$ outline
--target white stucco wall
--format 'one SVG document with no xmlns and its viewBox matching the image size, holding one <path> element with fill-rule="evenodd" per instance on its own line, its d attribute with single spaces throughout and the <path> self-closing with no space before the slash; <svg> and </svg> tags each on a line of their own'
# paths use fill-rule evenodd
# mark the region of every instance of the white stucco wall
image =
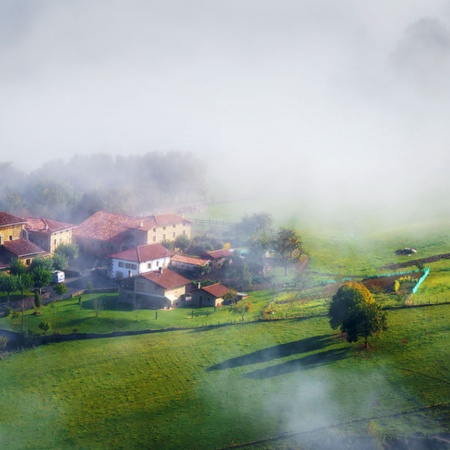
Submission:
<svg viewBox="0 0 450 450">
<path fill-rule="evenodd" d="M 167 267 L 170 261 L 170 257 L 164 257 L 153 260 L 149 260 L 141 263 L 129 261 L 124 260 L 115 258 L 111 258 L 111 267 L 108 274 L 110 278 L 116 278 L 120 279 L 148 272 L 157 270 L 161 267 Z"/>
</svg>

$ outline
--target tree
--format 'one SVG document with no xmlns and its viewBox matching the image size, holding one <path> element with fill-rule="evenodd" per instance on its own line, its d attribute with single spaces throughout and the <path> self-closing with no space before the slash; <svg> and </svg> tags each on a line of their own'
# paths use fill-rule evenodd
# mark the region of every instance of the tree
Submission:
<svg viewBox="0 0 450 450">
<path fill-rule="evenodd" d="M 20 260 L 16 258 L 11 260 L 9 268 L 10 274 L 20 276 L 27 273 L 28 269 L 26 265 Z"/>
<path fill-rule="evenodd" d="M 272 243 L 272 247 L 274 254 L 274 256 L 277 261 L 285 270 L 285 275 L 288 275 L 288 269 L 289 265 L 299 261 L 302 254 L 302 244 L 301 239 L 297 232 L 292 229 L 280 228 L 278 231 L 276 236 Z"/>
<path fill-rule="evenodd" d="M 185 253 L 190 244 L 190 239 L 185 235 L 182 234 L 177 236 L 174 242 L 174 247 L 178 249 L 183 253 Z"/>
<path fill-rule="evenodd" d="M 6 274 L 2 272 L 0 272 L 0 290 L 1 292 L 5 292 L 7 295 L 7 301 L 9 302 L 10 297 L 10 293 L 15 291 L 17 290 L 16 279 L 14 276 L 11 276 Z"/>
<path fill-rule="evenodd" d="M 246 314 L 254 309 L 253 303 L 249 300 L 241 300 L 231 306 L 231 312 L 236 313 L 241 315 L 242 322 L 244 321 L 245 315 Z"/>
<path fill-rule="evenodd" d="M 372 295 L 364 285 L 355 282 L 347 283 L 340 287 L 332 299 L 329 311 L 330 325 L 333 329 L 339 328 L 342 333 L 346 334 L 346 338 L 348 342 L 355 342 L 360 338 L 364 338 L 364 347 L 368 347 L 368 338 L 378 334 L 387 329 L 387 315 L 374 301 Z"/>
<path fill-rule="evenodd" d="M 46 257 L 38 256 L 32 260 L 30 267 L 30 271 L 33 271 L 37 268 L 43 268 L 47 270 L 48 271 L 52 271 L 54 267 L 52 258 Z"/>
<path fill-rule="evenodd" d="M 42 266 L 38 266 L 32 269 L 30 273 L 33 286 L 39 290 L 39 294 L 41 294 L 42 287 L 46 286 L 50 284 L 52 280 L 52 272 L 44 267 Z"/>
<path fill-rule="evenodd" d="M 64 255 L 62 254 L 54 253 L 52 257 L 53 267 L 56 270 L 64 270 L 68 268 L 69 262 L 68 258 Z"/>
<path fill-rule="evenodd" d="M 79 246 L 73 243 L 62 243 L 57 247 L 55 251 L 55 255 L 60 255 L 66 258 L 68 261 L 77 259 L 79 254 Z"/>
<path fill-rule="evenodd" d="M 19 275 L 14 275 L 16 282 L 17 289 L 20 291 L 21 295 L 21 321 L 22 331 L 24 328 L 24 312 L 25 306 L 24 301 L 24 297 L 23 295 L 25 290 L 30 287 L 33 283 L 30 274 L 26 273 Z"/>
</svg>

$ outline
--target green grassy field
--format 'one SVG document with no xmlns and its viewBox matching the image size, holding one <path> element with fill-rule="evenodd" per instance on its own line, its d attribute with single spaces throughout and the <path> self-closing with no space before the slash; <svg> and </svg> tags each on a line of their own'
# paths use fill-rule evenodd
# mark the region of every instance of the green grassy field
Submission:
<svg viewBox="0 0 450 450">
<path fill-rule="evenodd" d="M 450 337 L 448 322 L 450 305 L 389 311 L 390 330 L 373 342 L 370 350 L 348 344 L 331 331 L 325 318 L 257 323 L 129 337 L 96 339 L 47 345 L 12 355 L 0 361 L 1 393 L 0 446 L 9 449 L 62 448 L 222 448 L 236 444 L 274 438 L 280 433 L 292 433 L 297 443 L 304 436 L 319 444 L 323 432 L 314 430 L 338 425 L 344 436 L 367 435 L 371 420 L 376 426 L 378 440 L 387 436 L 430 435 L 448 431 L 448 411 L 421 408 L 450 402 L 450 389 L 448 344 Z M 279 448 L 276 440 L 264 448 Z M 351 420 L 361 420 L 353 426 Z"/>
</svg>

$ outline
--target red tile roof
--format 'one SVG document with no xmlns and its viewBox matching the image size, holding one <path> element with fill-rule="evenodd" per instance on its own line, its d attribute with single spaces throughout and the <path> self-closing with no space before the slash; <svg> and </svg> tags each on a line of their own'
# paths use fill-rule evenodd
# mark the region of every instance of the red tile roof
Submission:
<svg viewBox="0 0 450 450">
<path fill-rule="evenodd" d="M 3 247 L 18 257 L 23 257 L 36 255 L 41 254 L 41 255 L 47 253 L 47 252 L 37 245 L 30 241 L 23 239 L 13 240 L 3 242 Z"/>
<path fill-rule="evenodd" d="M 192 221 L 177 215 L 170 214 L 166 214 L 142 217 L 130 216 L 99 211 L 80 224 L 74 231 L 75 236 L 90 238 L 107 241 L 115 240 L 120 242 L 125 238 L 124 235 L 128 230 L 139 230 L 148 231 L 156 227 L 164 226 L 183 223 L 192 223 Z"/>
<path fill-rule="evenodd" d="M 169 257 L 173 256 L 175 254 L 159 243 L 151 244 L 138 246 L 125 251 L 120 252 L 109 256 L 111 258 L 119 259 L 136 262 L 142 262 L 155 260 L 160 258 Z"/>
<path fill-rule="evenodd" d="M 221 298 L 231 291 L 230 289 L 218 283 L 212 285 L 206 286 L 202 288 L 201 289 L 214 296 L 217 298 Z"/>
<path fill-rule="evenodd" d="M 27 231 L 47 233 L 52 233 L 60 231 L 69 230 L 77 227 L 76 225 L 60 222 L 49 219 L 28 217 L 24 220 L 26 220 L 25 227 Z"/>
<path fill-rule="evenodd" d="M 162 270 L 162 272 L 158 271 L 154 271 L 145 273 L 140 275 L 140 276 L 145 278 L 166 289 L 172 289 L 184 286 L 192 282 L 167 268 Z"/>
<path fill-rule="evenodd" d="M 205 252 L 205 256 L 206 256 L 212 259 L 219 259 L 229 257 L 232 255 L 232 251 L 228 249 L 218 249 L 220 250 L 216 250 Z"/>
<path fill-rule="evenodd" d="M 210 262 L 209 261 L 204 259 L 192 257 L 176 254 L 171 258 L 171 262 L 177 262 L 198 266 L 203 266 Z"/>
<path fill-rule="evenodd" d="M 25 223 L 25 219 L 9 214 L 5 212 L 0 212 L 0 226 L 12 225 Z"/>
</svg>

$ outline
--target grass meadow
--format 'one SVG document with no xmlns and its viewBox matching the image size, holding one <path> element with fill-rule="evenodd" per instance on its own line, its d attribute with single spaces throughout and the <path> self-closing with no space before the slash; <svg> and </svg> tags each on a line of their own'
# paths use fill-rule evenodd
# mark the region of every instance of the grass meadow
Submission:
<svg viewBox="0 0 450 450">
<path fill-rule="evenodd" d="M 303 438 L 318 445 L 325 434 L 321 429 L 327 426 L 342 438 L 371 435 L 379 443 L 391 436 L 428 436 L 448 431 L 450 389 L 448 344 L 450 337 L 448 322 L 450 305 L 430 306 L 389 311 L 390 330 L 372 342 L 370 350 L 363 350 L 360 344 L 349 345 L 330 329 L 326 318 L 253 323 L 116 338 L 104 338 L 47 345 L 14 354 L 0 361 L 0 372 L 3 388 L 0 394 L 2 417 L 0 424 L 0 446 L 10 449 L 63 448 L 206 448 L 223 448 L 283 436 L 301 443 Z M 282 448 L 280 437 L 267 443 L 264 448 Z"/>
<path fill-rule="evenodd" d="M 41 307 L 37 316 L 32 309 L 25 312 L 24 329 L 40 335 L 39 323 L 45 319 L 52 327 L 47 334 L 96 333 L 106 337 L 49 344 L 2 356 L 0 364 L 1 393 L 0 447 L 7 449 L 103 449 L 184 448 L 215 449 L 242 446 L 255 449 L 382 448 L 397 439 L 450 437 L 449 312 L 450 259 L 430 263 L 430 274 L 409 303 L 414 307 L 401 308 L 406 297 L 389 292 L 376 292 L 375 299 L 388 310 L 389 331 L 370 341 L 370 349 L 363 349 L 360 343 L 349 344 L 330 328 L 326 315 L 332 295 L 343 281 L 391 272 L 386 265 L 409 261 L 411 257 L 395 255 L 395 249 L 406 247 L 418 248 L 417 259 L 450 251 L 450 228 L 447 222 L 421 224 L 388 222 L 381 227 L 374 223 L 317 220 L 303 207 L 292 208 L 293 198 L 281 199 L 275 196 L 271 199 L 256 199 L 213 205 L 197 216 L 221 220 L 237 221 L 248 212 L 271 212 L 278 226 L 295 226 L 299 231 L 310 260 L 305 277 L 293 271 L 286 277 L 274 270 L 272 289 L 248 292 L 255 309 L 247 314 L 244 322 L 226 306 L 219 308 L 180 308 L 168 311 L 134 310 L 117 304 L 117 294 L 83 294 L 81 308 L 76 297 Z M 0 329 L 21 330 L 21 318 L 0 318 Z M 151 330 L 155 333 L 116 337 L 107 336 L 112 332 Z M 105 307 L 99 311 L 93 306 L 97 298 Z"/>
</svg>

